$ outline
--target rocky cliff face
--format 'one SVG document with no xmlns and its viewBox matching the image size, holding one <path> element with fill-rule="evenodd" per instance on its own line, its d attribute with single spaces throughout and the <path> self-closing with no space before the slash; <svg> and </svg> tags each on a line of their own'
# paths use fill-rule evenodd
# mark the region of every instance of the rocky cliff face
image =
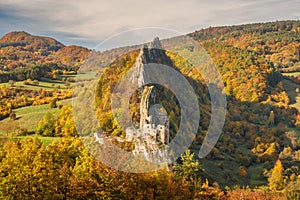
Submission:
<svg viewBox="0 0 300 200">
<path fill-rule="evenodd" d="M 150 123 L 151 120 L 148 114 L 149 112 L 149 103 L 151 93 L 154 87 L 152 86 L 150 87 L 145 87 L 143 90 L 140 106 L 140 127 L 145 127 L 145 124 Z"/>
<path fill-rule="evenodd" d="M 135 66 L 133 66 L 137 69 L 135 70 L 130 78 L 133 84 L 137 84 L 140 87 L 144 85 L 150 78 L 146 72 L 145 65 L 146 64 L 154 63 L 163 64 L 170 66 L 172 65 L 172 63 L 168 57 L 166 56 L 165 52 L 162 48 L 161 42 L 160 41 L 158 37 L 157 36 L 154 40 L 147 45 L 144 45 L 141 49 L 139 55 L 136 60 Z"/>
<path fill-rule="evenodd" d="M 130 79 L 133 84 L 137 85 L 141 88 L 140 117 L 140 126 L 138 130 L 132 127 L 128 127 L 126 131 L 126 139 L 135 141 L 135 148 L 133 151 L 134 154 L 138 154 L 144 158 L 152 161 L 157 162 L 161 161 L 166 154 L 166 150 L 159 149 L 158 144 L 163 144 L 167 145 L 169 142 L 169 120 L 167 115 L 159 111 L 159 107 L 155 105 L 155 96 L 156 90 L 155 85 L 150 84 L 146 84 L 151 80 L 151 74 L 147 73 L 147 64 L 154 63 L 170 65 L 171 62 L 165 53 L 160 42 L 159 38 L 155 38 L 154 40 L 147 45 L 144 45 L 141 49 L 139 55 L 136 60 L 134 68 L 135 69 L 131 75 Z M 155 112 L 150 112 L 151 107 L 155 108 Z"/>
</svg>

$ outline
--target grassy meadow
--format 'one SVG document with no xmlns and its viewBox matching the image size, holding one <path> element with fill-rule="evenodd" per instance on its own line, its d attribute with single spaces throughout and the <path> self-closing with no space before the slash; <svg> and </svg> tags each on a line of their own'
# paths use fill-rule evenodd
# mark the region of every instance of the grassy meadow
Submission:
<svg viewBox="0 0 300 200">
<path fill-rule="evenodd" d="M 34 90 L 39 89 L 51 90 L 56 89 L 67 89 L 71 86 L 66 85 L 66 83 L 60 80 L 54 80 L 46 78 L 42 78 L 39 82 L 39 84 L 38 85 L 28 84 L 29 85 L 24 84 L 24 81 L 18 81 L 14 83 L 14 86 L 20 88 L 26 89 L 30 89 Z M 4 87 L 9 87 L 12 86 L 8 83 L 0 83 L 0 87 L 6 86 Z M 72 83 L 71 84 L 72 86 Z"/>
<path fill-rule="evenodd" d="M 59 108 L 51 108 L 49 103 L 44 105 L 28 106 L 12 110 L 16 113 L 16 119 L 11 121 L 10 117 L 0 121 L 0 137 L 3 138 L 8 137 L 12 137 L 16 139 L 21 139 L 25 137 L 32 137 L 30 136 L 17 136 L 19 131 L 22 129 L 26 129 L 33 137 L 39 122 L 44 116 L 48 112 L 55 114 L 59 112 Z M 95 73 L 84 73 L 86 74 L 72 75 L 59 75 L 55 80 L 47 78 L 41 78 L 38 85 L 29 84 L 25 84 L 24 81 L 18 81 L 14 83 L 14 87 L 26 89 L 37 90 L 43 89 L 44 90 L 64 90 L 68 89 L 73 86 L 77 80 L 90 80 L 95 77 Z M 48 145 L 57 138 L 53 137 L 37 137 L 40 139 L 47 145 Z M 57 101 L 57 105 L 72 105 L 72 99 L 68 99 L 66 100 Z M 0 83 L 0 87 L 11 87 L 11 83 Z M 68 84 L 64 81 L 68 79 L 75 81 L 75 82 L 68 82 Z"/>
<path fill-rule="evenodd" d="M 17 139 L 21 139 L 25 137 L 32 137 L 30 136 L 15 136 L 19 130 L 23 128 L 27 129 L 28 132 L 33 133 L 35 132 L 39 122 L 44 116 L 46 113 L 50 112 L 54 114 L 59 112 L 59 108 L 51 108 L 49 104 L 45 104 L 43 105 L 33 106 L 29 106 L 21 108 L 16 109 L 14 110 L 16 114 L 16 119 L 11 121 L 10 117 L 0 121 L 0 136 L 5 137 L 12 137 Z M 37 137 L 43 141 L 45 145 L 49 145 L 52 141 L 56 140 L 58 138 L 52 137 L 39 137 L 41 136 Z M 72 99 L 68 99 L 66 100 L 62 100 L 57 102 L 57 105 L 71 105 L 72 103 Z"/>
</svg>

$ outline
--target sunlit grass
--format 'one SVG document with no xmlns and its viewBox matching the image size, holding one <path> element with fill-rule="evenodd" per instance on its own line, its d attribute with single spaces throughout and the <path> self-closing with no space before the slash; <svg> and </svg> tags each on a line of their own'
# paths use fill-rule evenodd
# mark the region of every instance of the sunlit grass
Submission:
<svg viewBox="0 0 300 200">
<path fill-rule="evenodd" d="M 300 72 L 286 72 L 282 73 L 282 75 L 287 76 L 296 76 L 294 77 L 300 76 Z"/>
<path fill-rule="evenodd" d="M 30 132 L 35 132 L 36 129 L 40 120 L 43 118 L 46 113 L 50 112 L 54 114 L 59 112 L 59 108 L 51 108 L 49 104 L 45 104 L 43 105 L 33 106 L 29 106 L 13 110 L 16 112 L 16 120 L 12 120 L 8 118 L 0 121 L 0 128 L 1 126 L 0 134 L 6 134 L 15 130 L 23 128 L 27 129 Z M 71 105 L 73 99 L 69 99 L 67 100 L 58 101 L 57 105 Z M 7 130 L 2 130 L 6 128 L 7 126 Z"/>
<path fill-rule="evenodd" d="M 71 86 L 67 86 L 63 81 L 57 80 L 53 80 L 45 78 L 42 78 L 38 85 L 31 85 L 33 84 L 26 85 L 25 86 L 24 81 L 19 81 L 15 82 L 14 87 L 25 89 L 30 89 L 34 90 L 43 89 L 47 90 L 60 89 L 67 89 Z M 0 87 L 2 87 L 4 86 L 8 88 L 12 86 L 8 83 L 0 83 Z"/>
<path fill-rule="evenodd" d="M 59 137 L 48 137 L 38 136 L 32 135 L 34 136 L 17 136 L 12 139 L 19 140 L 21 140 L 27 137 L 36 137 L 40 140 L 42 141 L 45 146 L 48 146 L 54 142 L 54 141 L 59 140 Z"/>
</svg>

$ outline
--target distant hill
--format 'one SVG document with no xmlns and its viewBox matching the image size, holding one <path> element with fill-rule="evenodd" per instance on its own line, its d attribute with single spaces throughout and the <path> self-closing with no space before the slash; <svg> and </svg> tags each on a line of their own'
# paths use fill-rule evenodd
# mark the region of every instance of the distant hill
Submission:
<svg viewBox="0 0 300 200">
<path fill-rule="evenodd" d="M 49 37 L 35 36 L 23 31 L 13 32 L 7 34 L 0 39 L 0 72 L 8 72 L 17 68 L 20 68 L 48 63 L 55 63 L 60 65 L 71 66 L 77 66 L 81 64 L 85 57 L 91 52 L 87 48 L 76 46 L 66 46 L 54 39 Z"/>
<path fill-rule="evenodd" d="M 259 23 L 233 26 L 213 27 L 200 30 L 190 34 L 189 35 L 199 41 L 213 41 L 219 43 L 224 43 L 243 49 L 253 51 L 265 57 L 265 59 L 273 63 L 275 67 L 282 71 L 294 71 L 300 69 L 300 21 L 280 21 L 264 23 Z"/>
<path fill-rule="evenodd" d="M 1 47 L 8 46 L 14 46 L 12 47 L 22 46 L 26 49 L 30 51 L 39 50 L 40 48 L 50 50 L 48 51 L 54 50 L 54 51 L 64 47 L 64 45 L 54 39 L 49 37 L 35 36 L 23 31 L 18 31 L 20 32 L 15 31 L 17 32 L 11 32 L 7 34 L 0 39 Z"/>
<path fill-rule="evenodd" d="M 69 65 L 77 67 L 78 66 L 83 63 L 84 60 L 90 52 L 91 51 L 86 48 L 82 47 L 73 45 L 69 46 L 65 46 L 59 49 L 54 55 L 54 61 L 59 62 L 64 65 L 68 66 Z"/>
</svg>

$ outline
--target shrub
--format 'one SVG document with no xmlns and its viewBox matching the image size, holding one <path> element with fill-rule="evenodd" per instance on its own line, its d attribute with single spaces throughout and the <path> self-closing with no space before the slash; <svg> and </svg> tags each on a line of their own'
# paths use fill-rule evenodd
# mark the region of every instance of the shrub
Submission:
<svg viewBox="0 0 300 200">
<path fill-rule="evenodd" d="M 12 111 L 9 116 L 11 118 L 9 119 L 15 120 L 16 118 L 16 113 Z"/>
<path fill-rule="evenodd" d="M 57 100 L 55 99 L 51 101 L 50 104 L 50 108 L 57 108 Z"/>
<path fill-rule="evenodd" d="M 32 83 L 34 85 L 39 85 L 39 81 L 37 80 L 33 80 Z"/>
</svg>

